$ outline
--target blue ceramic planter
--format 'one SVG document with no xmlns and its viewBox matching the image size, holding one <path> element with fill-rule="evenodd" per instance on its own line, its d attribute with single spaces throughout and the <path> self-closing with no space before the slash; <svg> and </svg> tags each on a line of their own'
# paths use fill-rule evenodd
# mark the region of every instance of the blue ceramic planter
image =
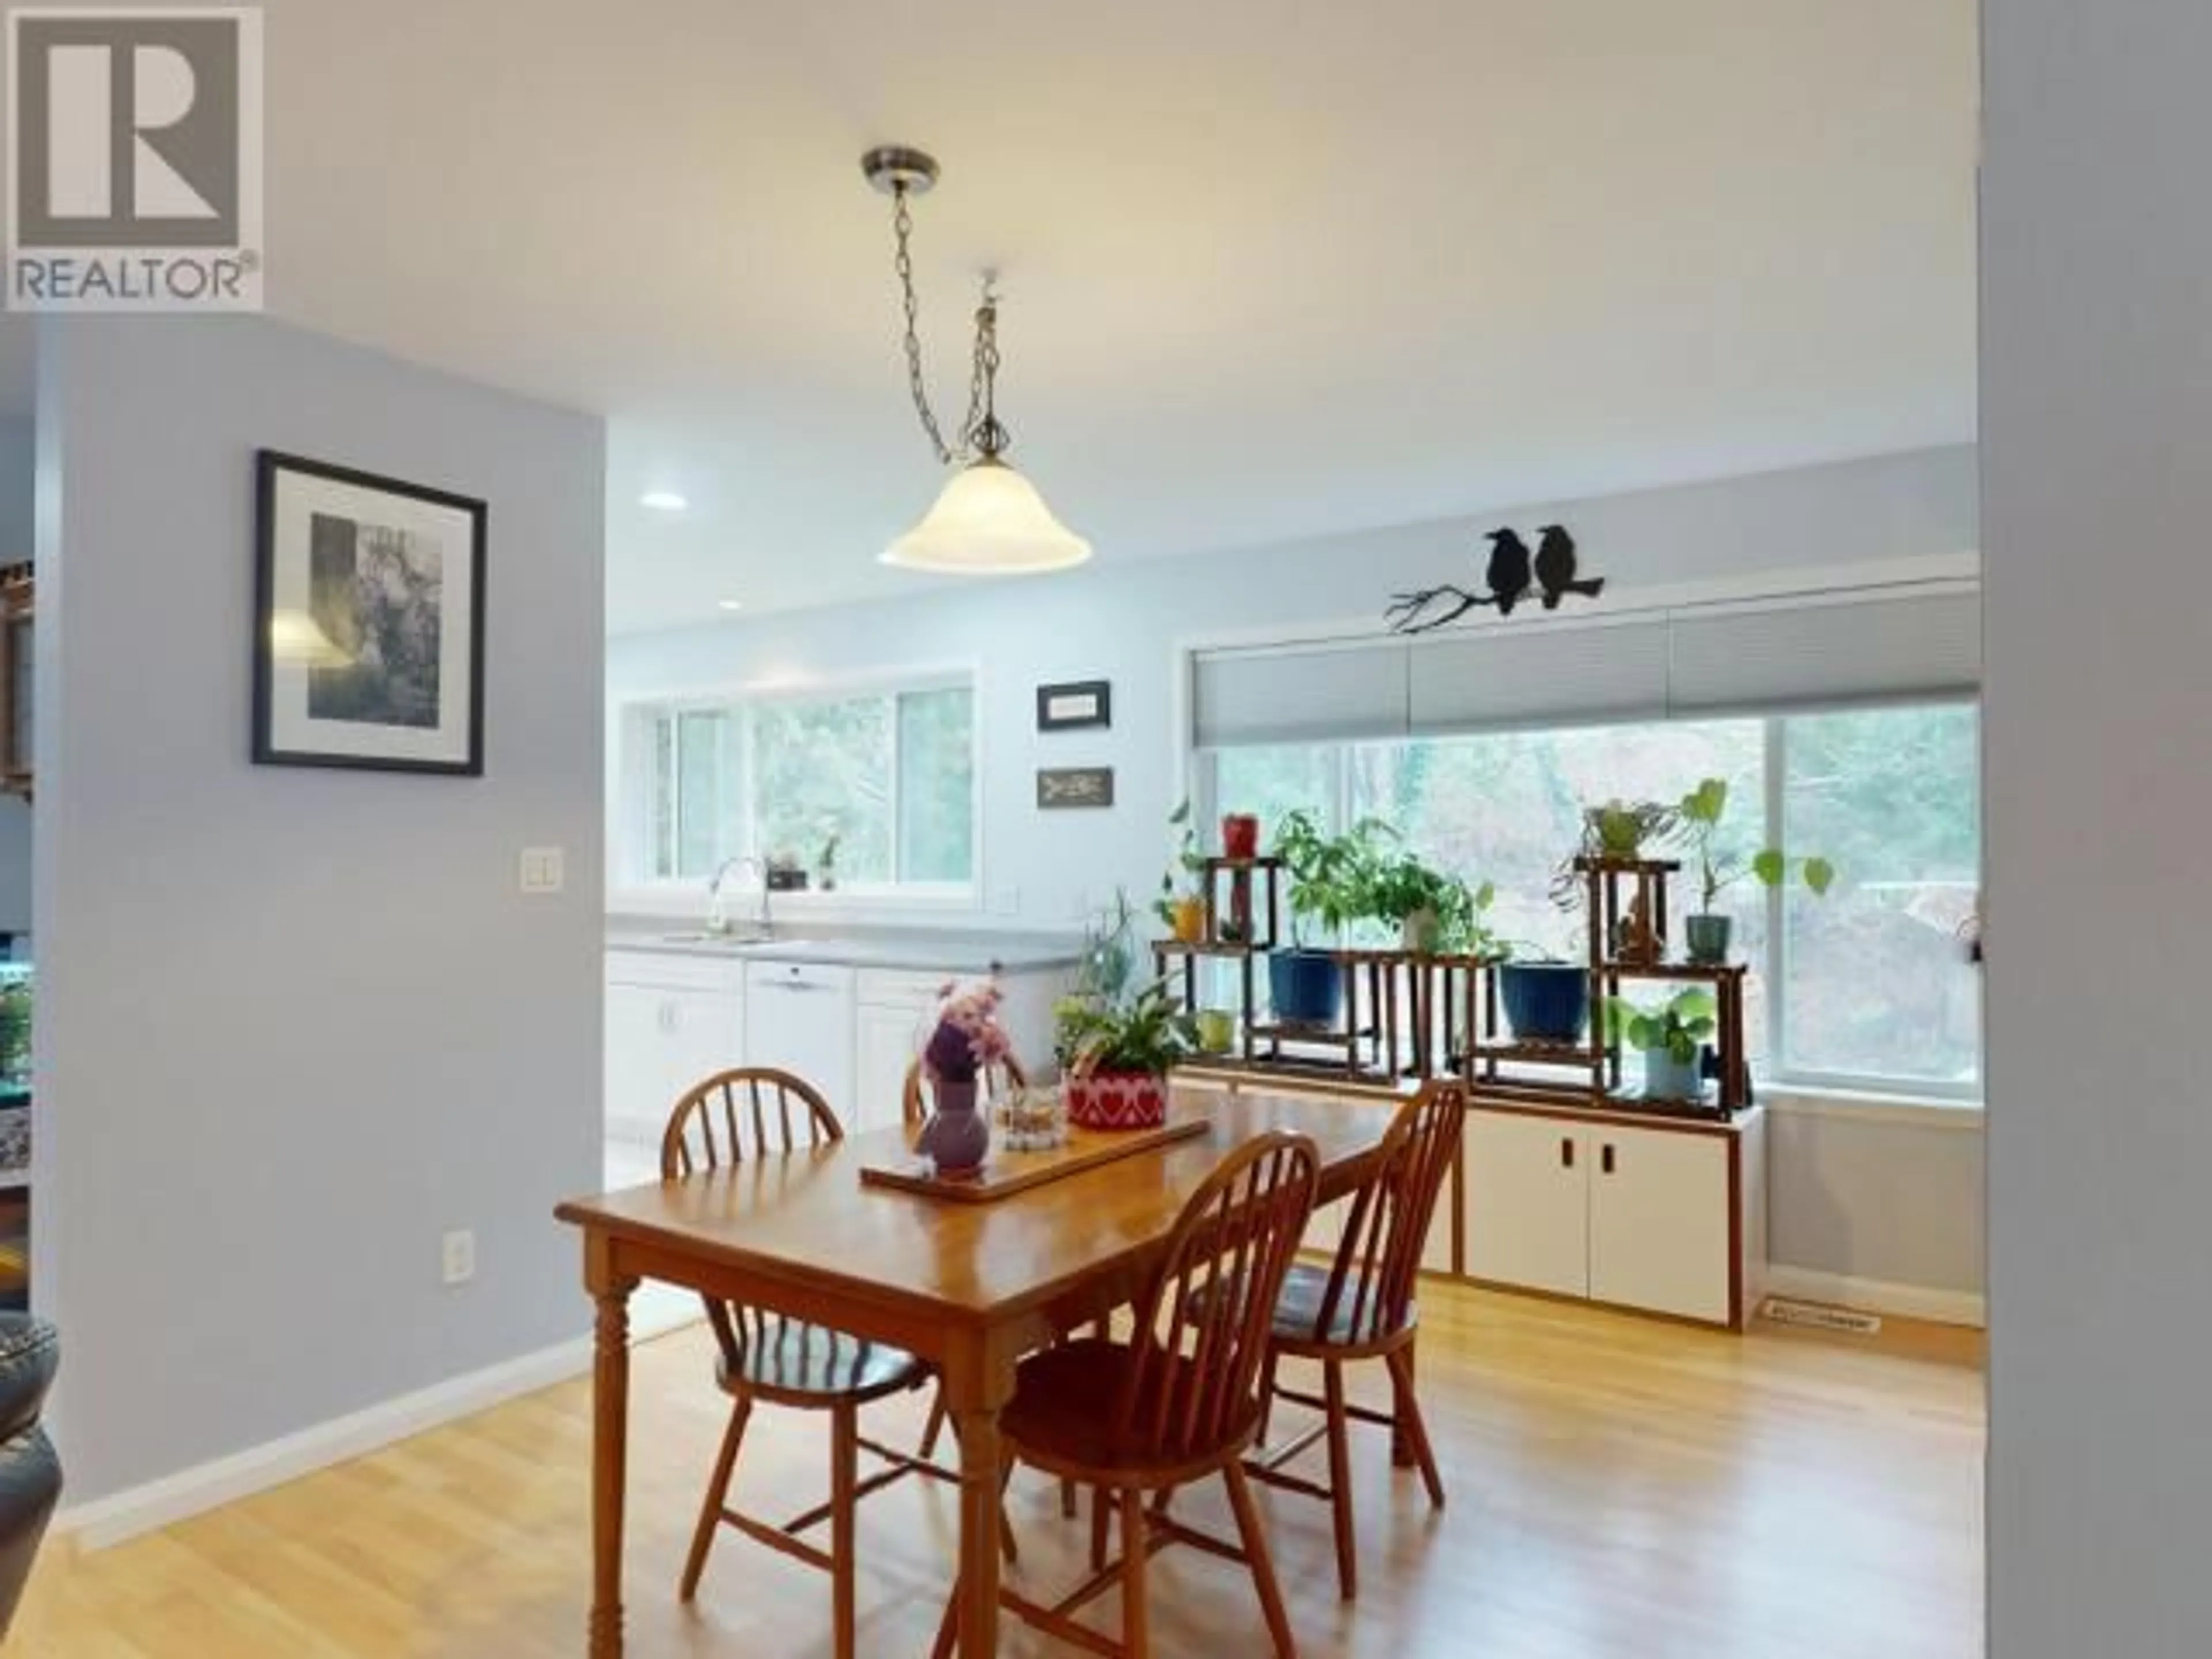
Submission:
<svg viewBox="0 0 2212 1659">
<path fill-rule="evenodd" d="M 1574 963 L 1508 963 L 1500 969 L 1500 987 L 1505 1012 L 1515 1038 L 1524 1042 L 1573 1044 L 1582 1040 L 1589 1018 L 1589 975 L 1587 968 Z"/>
<path fill-rule="evenodd" d="M 1342 996 L 1342 975 L 1339 965 L 1328 952 L 1293 949 L 1273 952 L 1267 958 L 1271 1001 L 1276 1019 L 1280 1023 L 1334 1025 L 1339 1018 Z"/>
</svg>

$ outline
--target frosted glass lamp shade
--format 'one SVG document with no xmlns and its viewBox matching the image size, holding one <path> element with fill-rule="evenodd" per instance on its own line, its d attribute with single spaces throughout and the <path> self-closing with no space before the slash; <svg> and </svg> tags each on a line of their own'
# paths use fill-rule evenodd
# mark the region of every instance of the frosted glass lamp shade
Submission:
<svg viewBox="0 0 2212 1659">
<path fill-rule="evenodd" d="M 885 564 L 947 574 L 988 575 L 1040 573 L 1071 568 L 1091 558 L 1091 544 L 1058 522 L 1030 482 L 1006 463 L 987 456 L 970 464 L 950 479 L 921 523 L 894 542 L 880 557 Z"/>
</svg>

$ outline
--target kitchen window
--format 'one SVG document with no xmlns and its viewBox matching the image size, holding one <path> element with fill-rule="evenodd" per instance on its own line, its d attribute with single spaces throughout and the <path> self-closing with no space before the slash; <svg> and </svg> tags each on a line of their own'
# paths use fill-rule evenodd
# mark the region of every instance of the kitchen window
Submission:
<svg viewBox="0 0 2212 1659">
<path fill-rule="evenodd" d="M 766 696 L 647 706 L 632 711 L 629 729 L 635 751 L 643 754 L 632 836 L 631 878 L 648 883 L 705 883 L 729 860 L 750 855 L 804 868 L 811 887 L 875 891 L 958 892 L 974 885 L 976 860 L 975 692 L 971 682 L 939 678 L 886 688 L 805 696 Z"/>
<path fill-rule="evenodd" d="M 1778 841 L 1791 854 L 1829 857 L 1839 877 L 1825 898 L 1793 884 L 1771 892 L 1748 880 L 1729 889 L 1717 908 L 1736 918 L 1735 951 L 1755 964 L 1747 993 L 1747 1043 L 1760 1075 L 1771 1083 L 1969 1098 L 1980 1092 L 1979 986 L 1959 935 L 1973 912 L 1980 864 L 1978 707 L 1960 701 L 1757 718 L 1661 721 L 1386 740 L 1220 747 L 1199 755 L 1199 792 L 1212 811 L 1255 810 L 1272 826 L 1292 808 L 1308 808 L 1334 830 L 1373 817 L 1395 826 L 1412 851 L 1470 880 L 1497 884 L 1492 925 L 1519 945 L 1580 954 L 1580 925 L 1553 908 L 1546 895 L 1552 871 L 1578 837 L 1583 805 L 1612 798 L 1676 800 L 1707 775 L 1728 779 L 1731 799 L 1724 831 L 1740 853 Z M 1695 872 L 1686 867 L 1673 888 L 1677 915 L 1696 908 Z"/>
</svg>

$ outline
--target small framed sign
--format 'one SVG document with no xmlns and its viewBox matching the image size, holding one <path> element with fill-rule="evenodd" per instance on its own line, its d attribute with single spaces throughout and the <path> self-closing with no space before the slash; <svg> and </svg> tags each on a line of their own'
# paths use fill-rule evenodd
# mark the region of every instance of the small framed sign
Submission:
<svg viewBox="0 0 2212 1659">
<path fill-rule="evenodd" d="M 1104 679 L 1039 686 L 1036 692 L 1036 726 L 1040 732 L 1048 732 L 1111 727 L 1110 683 Z"/>
<path fill-rule="evenodd" d="M 1036 805 L 1039 809 L 1107 808 L 1115 805 L 1114 771 L 1109 766 L 1040 769 L 1036 775 Z"/>
</svg>

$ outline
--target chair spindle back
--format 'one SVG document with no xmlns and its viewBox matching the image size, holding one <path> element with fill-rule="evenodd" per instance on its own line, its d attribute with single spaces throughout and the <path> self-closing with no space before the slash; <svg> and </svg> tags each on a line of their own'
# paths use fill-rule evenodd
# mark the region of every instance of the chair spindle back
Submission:
<svg viewBox="0 0 2212 1659">
<path fill-rule="evenodd" d="M 1162 1264 L 1138 1305 L 1132 1366 L 1118 1407 L 1114 1433 L 1126 1450 L 1165 1460 L 1208 1453 L 1257 1428 L 1260 1380 L 1275 1304 L 1313 1206 L 1320 1170 L 1317 1148 L 1308 1137 L 1277 1131 L 1258 1136 L 1231 1155 L 1188 1199 L 1171 1234 Z"/>
<path fill-rule="evenodd" d="M 661 1144 L 661 1178 L 675 1180 L 841 1141 L 844 1130 L 835 1114 L 813 1085 L 793 1073 L 770 1067 L 738 1067 L 711 1075 L 686 1091 L 672 1109 Z M 734 1370 L 746 1349 L 775 1352 L 790 1329 L 790 1321 L 704 1294 L 702 1300 L 726 1360 Z"/>
<path fill-rule="evenodd" d="M 919 1058 L 908 1065 L 904 1081 L 902 1100 L 903 1121 L 910 1127 L 925 1123 L 932 1111 L 932 1090 Z M 1028 1079 L 1018 1060 L 1010 1053 L 988 1068 L 981 1080 L 985 1085 L 979 1092 L 987 1098 L 994 1097 L 1004 1091 L 1025 1086 Z"/>
<path fill-rule="evenodd" d="M 1400 1109 L 1387 1134 L 1376 1173 L 1356 1195 L 1320 1308 L 1315 1334 L 1361 1344 L 1382 1340 L 1401 1329 L 1409 1316 L 1423 1250 L 1442 1188 L 1462 1146 L 1468 1102 L 1464 1084 L 1440 1080 Z"/>
</svg>

